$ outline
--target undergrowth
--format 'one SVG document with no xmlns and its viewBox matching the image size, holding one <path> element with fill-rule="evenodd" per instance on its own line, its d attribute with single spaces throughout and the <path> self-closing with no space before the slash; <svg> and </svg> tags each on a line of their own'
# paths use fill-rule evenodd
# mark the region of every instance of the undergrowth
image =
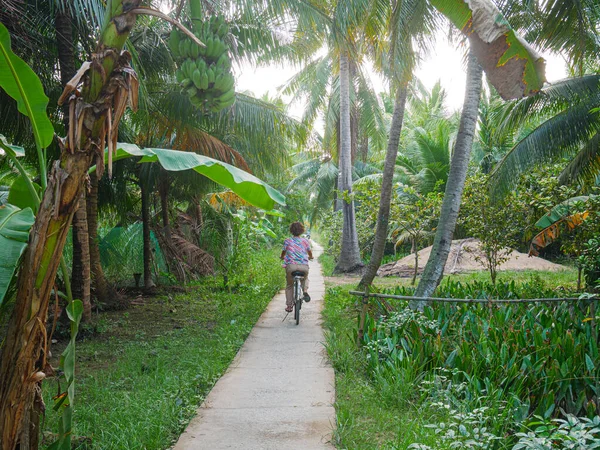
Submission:
<svg viewBox="0 0 600 450">
<path fill-rule="evenodd" d="M 243 279 L 253 280 L 230 291 L 219 288 L 220 280 L 206 279 L 204 283 L 191 289 L 187 292 L 149 299 L 125 313 L 103 313 L 96 319 L 96 329 L 100 333 L 77 344 L 77 378 L 75 404 L 75 440 L 80 450 L 97 450 L 164 449 L 169 447 L 185 427 L 206 395 L 228 366 L 273 295 L 283 286 L 283 274 L 278 259 L 276 250 L 255 252 L 252 259 L 243 266 Z M 43 384 L 46 405 L 52 404 L 51 397 L 60 390 L 53 379 Z M 56 430 L 57 415 L 49 407 L 45 420 L 45 430 Z"/>
<path fill-rule="evenodd" d="M 483 305 L 434 304 L 421 313 L 406 308 L 407 304 L 399 300 L 371 304 L 361 349 L 356 344 L 357 316 L 357 299 L 348 295 L 346 288 L 328 289 L 326 300 L 327 347 L 336 371 L 338 427 L 336 444 L 341 448 L 438 449 L 460 448 L 511 449 L 534 448 L 538 449 L 565 448 L 585 449 L 600 446 L 600 427 L 596 427 L 600 372 L 595 317 L 589 301 L 553 304 Z M 499 283 L 495 287 L 483 281 L 460 282 L 445 281 L 435 295 L 451 298 L 529 298 L 569 296 L 569 291 L 549 287 L 538 278 L 520 283 Z M 397 287 L 384 292 L 399 295 L 412 295 L 412 288 Z"/>
</svg>

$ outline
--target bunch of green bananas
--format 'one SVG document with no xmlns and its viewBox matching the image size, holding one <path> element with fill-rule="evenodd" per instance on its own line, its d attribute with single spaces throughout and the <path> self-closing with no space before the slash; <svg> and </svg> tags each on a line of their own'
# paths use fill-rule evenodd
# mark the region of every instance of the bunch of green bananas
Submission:
<svg viewBox="0 0 600 450">
<path fill-rule="evenodd" d="M 194 34 L 207 46 L 203 47 L 198 45 L 183 33 L 176 29 L 172 31 L 169 40 L 169 44 L 173 57 L 180 62 L 176 73 L 176 78 L 194 106 L 215 112 L 219 111 L 231 105 L 235 102 L 234 78 L 231 72 L 231 61 L 228 54 L 229 47 L 223 40 L 228 32 L 228 27 L 222 16 L 214 16 L 203 22 L 195 21 L 194 28 Z"/>
</svg>

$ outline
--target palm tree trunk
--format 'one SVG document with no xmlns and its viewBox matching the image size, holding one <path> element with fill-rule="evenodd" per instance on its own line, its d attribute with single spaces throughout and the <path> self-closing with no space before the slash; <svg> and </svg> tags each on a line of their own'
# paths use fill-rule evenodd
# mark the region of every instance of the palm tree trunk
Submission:
<svg viewBox="0 0 600 450">
<path fill-rule="evenodd" d="M 379 267 L 384 253 L 388 230 L 389 215 L 391 200 L 395 165 L 402 127 L 407 95 L 407 86 L 403 85 L 397 90 L 386 155 L 382 182 L 378 216 L 371 259 L 361 280 L 359 286 L 365 288 L 371 285 Z"/>
<path fill-rule="evenodd" d="M 468 57 L 467 78 L 465 97 L 458 134 L 450 166 L 450 170 L 440 214 L 439 224 L 437 228 L 431 253 L 415 293 L 416 297 L 428 297 L 432 295 L 443 277 L 444 269 L 450 249 L 458 215 L 469 162 L 472 145 L 477 122 L 482 82 L 482 70 L 478 63 L 472 50 L 471 50 Z M 415 301 L 410 303 L 411 308 L 422 310 L 425 305 L 425 301 Z"/>
<path fill-rule="evenodd" d="M 340 55 L 340 155 L 340 177 L 339 189 L 343 196 L 342 201 L 343 224 L 342 235 L 341 252 L 335 269 L 336 273 L 346 273 L 355 271 L 363 266 L 360 256 L 359 244 L 356 226 L 354 203 L 352 197 L 352 176 L 351 153 L 350 108 L 349 78 L 348 55 L 342 51 Z"/>
<path fill-rule="evenodd" d="M 77 209 L 74 215 L 73 222 L 73 252 L 72 275 L 71 285 L 73 298 L 81 300 L 84 308 L 83 313 L 82 320 L 89 323 L 92 319 L 92 308 L 90 294 L 91 283 L 90 278 L 90 264 L 89 241 L 86 201 L 85 192 L 82 192 Z"/>
<path fill-rule="evenodd" d="M 171 243 L 171 231 L 169 218 L 168 205 L 168 201 L 169 181 L 168 176 L 165 170 L 161 168 L 161 173 L 158 188 L 159 193 L 160 197 L 161 207 L 161 211 L 163 230 L 166 239 L 169 244 Z"/>
<path fill-rule="evenodd" d="M 8 325 L 5 339 L 0 356 L 0 449 L 5 450 L 36 449 L 39 429 L 35 420 L 31 420 L 34 404 L 41 404 L 41 382 L 45 376 L 47 348 L 45 329 L 50 293 L 54 286 L 56 275 L 71 222 L 81 194 L 85 178 L 97 148 L 103 148 L 106 121 L 115 95 L 115 89 L 104 89 L 109 84 L 125 83 L 125 76 L 121 69 L 127 65 L 127 57 L 120 57 L 122 48 L 136 20 L 136 14 L 130 11 L 138 6 L 142 0 L 127 0 L 125 9 L 123 0 L 113 0 L 107 13 L 107 20 L 103 28 L 97 49 L 93 56 L 94 62 L 84 77 L 82 99 L 92 107 L 80 109 L 82 129 L 78 142 L 66 140 L 59 159 L 52 166 L 47 185 L 29 239 L 29 244 L 22 258 L 21 267 L 17 282 L 17 292 L 14 309 Z M 71 143 L 78 144 L 78 149 L 70 148 Z"/>
<path fill-rule="evenodd" d="M 148 188 L 144 182 L 140 182 L 141 194 L 142 223 L 143 225 L 143 264 L 144 288 L 147 290 L 151 289 L 154 285 L 152 278 L 152 256 L 151 247 L 150 224 L 150 193 Z"/>
<path fill-rule="evenodd" d="M 87 212 L 90 263 L 90 267 L 92 288 L 97 304 L 101 304 L 103 308 L 113 310 L 125 309 L 129 306 L 127 299 L 120 295 L 108 282 L 106 278 L 101 264 L 98 233 L 98 177 L 95 171 L 89 175 L 90 179 L 90 188 L 87 194 L 86 204 Z"/>
</svg>

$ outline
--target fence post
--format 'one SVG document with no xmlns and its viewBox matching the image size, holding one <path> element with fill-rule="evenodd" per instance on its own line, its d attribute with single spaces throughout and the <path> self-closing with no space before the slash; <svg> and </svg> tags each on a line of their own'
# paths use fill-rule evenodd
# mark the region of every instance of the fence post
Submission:
<svg viewBox="0 0 600 450">
<path fill-rule="evenodd" d="M 357 346 L 360 347 L 364 336 L 364 328 L 366 317 L 368 302 L 369 296 L 368 291 L 368 287 L 362 297 L 362 308 L 360 317 L 360 321 L 358 333 L 357 338 Z"/>
</svg>

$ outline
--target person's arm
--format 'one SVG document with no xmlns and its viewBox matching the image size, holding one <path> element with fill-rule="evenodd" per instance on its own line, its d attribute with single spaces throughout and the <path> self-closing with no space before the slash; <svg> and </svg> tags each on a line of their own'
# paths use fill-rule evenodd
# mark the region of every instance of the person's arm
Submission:
<svg viewBox="0 0 600 450">
<path fill-rule="evenodd" d="M 284 240 L 283 247 L 280 257 L 281 260 L 283 260 L 286 254 L 287 248 L 287 240 Z"/>
<path fill-rule="evenodd" d="M 313 260 L 314 259 L 313 256 L 312 252 L 309 248 L 308 253 L 309 260 Z"/>
</svg>

